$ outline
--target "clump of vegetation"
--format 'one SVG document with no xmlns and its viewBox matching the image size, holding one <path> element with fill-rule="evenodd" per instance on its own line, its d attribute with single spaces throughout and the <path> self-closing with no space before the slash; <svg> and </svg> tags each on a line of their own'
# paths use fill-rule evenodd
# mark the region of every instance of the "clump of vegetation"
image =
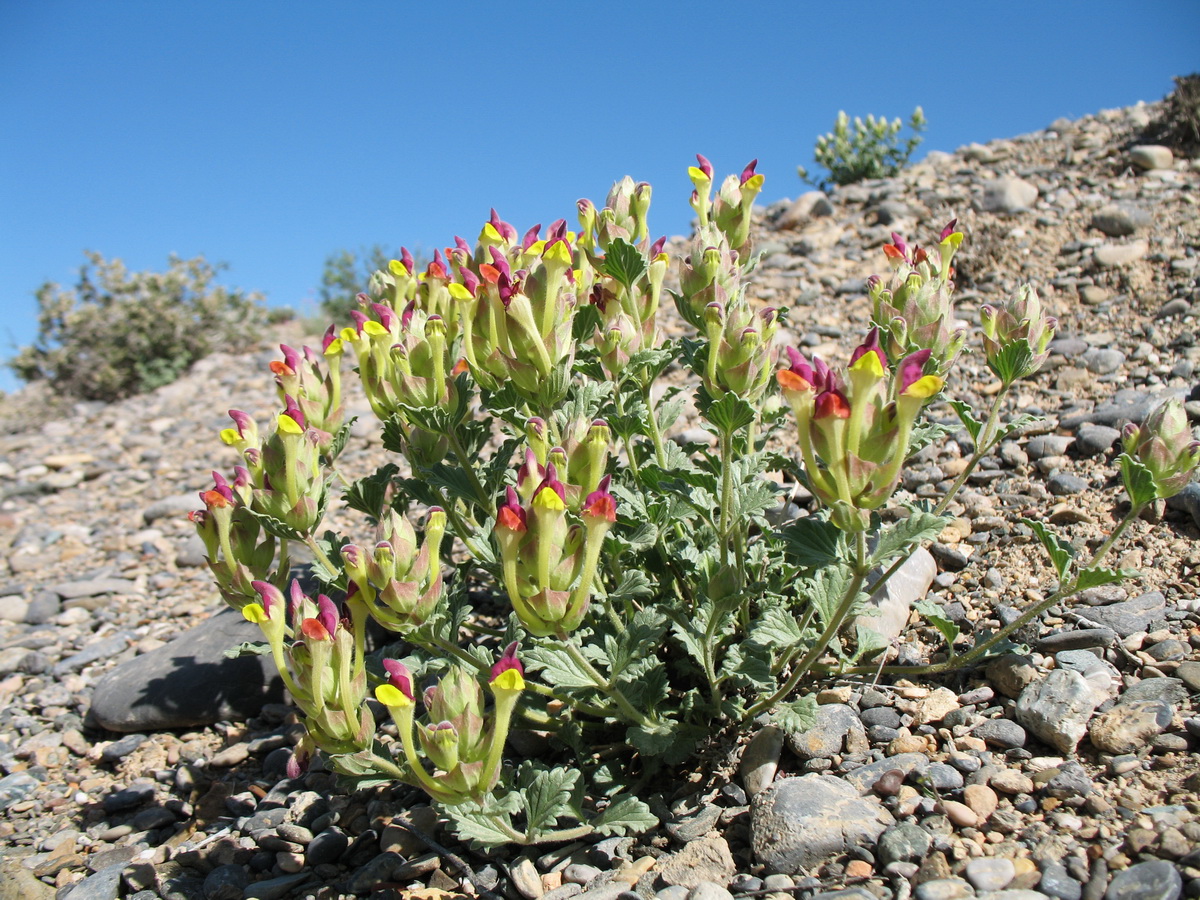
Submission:
<svg viewBox="0 0 1200 900">
<path fill-rule="evenodd" d="M 1174 78 L 1176 88 L 1164 99 L 1160 113 L 1150 124 L 1144 134 L 1144 139 L 1170 148 L 1187 156 L 1193 156 L 1200 152 L 1200 72 Z"/>
<path fill-rule="evenodd" d="M 222 266 L 210 264 L 201 256 L 187 261 L 171 255 L 166 272 L 129 272 L 119 259 L 107 261 L 99 253 L 88 253 L 77 284 L 68 290 L 48 281 L 37 290 L 39 333 L 34 343 L 21 349 L 8 365 L 24 382 L 45 381 L 60 393 L 81 399 L 108 401 L 147 391 L 176 380 L 192 363 L 218 349 L 242 349 L 255 343 L 266 316 L 260 295 L 212 285 Z"/>
<path fill-rule="evenodd" d="M 869 115 L 865 119 L 854 117 L 852 130 L 849 116 L 843 111 L 839 111 L 833 131 L 818 138 L 814 150 L 815 161 L 829 171 L 829 177 L 818 180 L 810 179 L 804 166 L 798 166 L 798 173 L 802 179 L 823 189 L 830 185 L 846 185 L 866 179 L 892 177 L 906 166 L 912 154 L 922 141 L 920 135 L 927 125 L 922 108 L 917 106 L 907 124 L 912 133 L 901 145 L 899 135 L 904 126 L 898 117 L 890 121 Z"/>
</svg>

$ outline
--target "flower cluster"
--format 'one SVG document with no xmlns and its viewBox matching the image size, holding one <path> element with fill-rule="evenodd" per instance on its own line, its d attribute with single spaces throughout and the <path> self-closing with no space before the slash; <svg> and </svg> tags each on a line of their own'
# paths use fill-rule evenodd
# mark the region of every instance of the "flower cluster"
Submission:
<svg viewBox="0 0 1200 900">
<path fill-rule="evenodd" d="M 936 373 L 944 376 L 965 344 L 966 332 L 964 328 L 954 326 L 952 296 L 954 286 L 952 260 L 963 239 L 963 234 L 956 230 L 957 220 L 952 220 L 941 232 L 933 254 L 919 246 L 909 247 L 899 234 L 892 233 L 892 242 L 883 247 L 892 269 L 889 280 L 873 275 L 868 281 L 868 292 L 873 305 L 873 321 L 881 330 L 886 351 L 893 359 L 921 349 L 929 349 Z"/>
<path fill-rule="evenodd" d="M 516 642 L 509 645 L 490 671 L 489 688 L 495 701 L 491 714 L 485 714 L 482 688 L 473 673 L 456 665 L 422 696 L 427 721 L 415 722 L 416 699 L 410 670 L 397 659 L 384 659 L 387 681 L 375 689 L 375 698 L 385 705 L 397 728 L 410 779 L 434 799 L 451 805 L 470 800 L 480 800 L 497 785 L 500 777 L 502 754 L 515 706 L 525 685 Z M 424 760 L 432 765 L 427 770 Z"/>
<path fill-rule="evenodd" d="M 1170 398 L 1155 408 L 1141 425 L 1130 423 L 1125 426 L 1122 437 L 1125 452 L 1147 469 L 1153 481 L 1156 499 L 1169 498 L 1179 493 L 1190 481 L 1200 466 L 1200 441 L 1195 440 L 1182 404 L 1176 399 Z"/>
<path fill-rule="evenodd" d="M 252 583 L 261 600 L 246 604 L 242 609 L 245 618 L 259 625 L 287 689 L 304 714 L 308 737 L 315 746 L 328 753 L 352 752 L 370 746 L 374 733 L 374 720 L 365 705 L 366 681 L 362 622 L 351 624 L 328 596 L 321 594 L 314 600 L 304 593 L 298 581 L 292 580 L 288 598 L 274 585 L 259 580 Z"/>
<path fill-rule="evenodd" d="M 1057 319 L 1043 314 L 1038 294 L 1030 284 L 1024 284 L 1007 304 L 998 308 L 987 304 L 979 308 L 985 355 L 990 370 L 1005 384 L 1030 376 L 1038 371 L 1049 355 L 1048 347 L 1057 330 Z"/>
<path fill-rule="evenodd" d="M 928 348 L 906 355 L 891 369 L 877 329 L 873 327 L 864 342 L 853 352 L 849 366 L 844 372 L 833 370 L 817 357 L 811 363 L 797 350 L 786 348 L 792 365 L 777 372 L 777 381 L 797 420 L 800 446 L 810 489 L 831 511 L 832 520 L 846 531 L 861 531 L 868 526 L 868 511 L 882 506 L 894 492 L 909 446 L 912 429 L 920 410 L 944 385 L 940 375 L 924 373 L 933 355 Z"/>
</svg>

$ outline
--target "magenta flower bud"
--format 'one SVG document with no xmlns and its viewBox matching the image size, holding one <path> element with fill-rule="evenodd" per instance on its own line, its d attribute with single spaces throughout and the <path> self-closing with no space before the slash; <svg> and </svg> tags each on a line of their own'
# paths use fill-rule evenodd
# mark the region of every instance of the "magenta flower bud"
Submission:
<svg viewBox="0 0 1200 900">
<path fill-rule="evenodd" d="M 284 363 L 293 373 L 299 370 L 301 363 L 300 355 L 295 349 L 285 344 L 279 344 L 280 348 L 284 356 Z"/>
<path fill-rule="evenodd" d="M 506 501 L 498 508 L 496 524 L 496 528 L 504 528 L 514 532 L 522 533 L 527 531 L 527 513 L 521 505 L 519 497 L 512 486 L 508 486 L 506 490 Z"/>
<path fill-rule="evenodd" d="M 285 396 L 285 412 L 282 414 L 292 419 L 301 429 L 306 429 L 306 420 L 304 415 L 294 398 L 289 395 Z"/>
<path fill-rule="evenodd" d="M 294 620 L 298 617 L 303 601 L 308 599 L 302 589 L 298 579 L 293 579 L 289 587 L 288 610 L 289 618 Z"/>
<path fill-rule="evenodd" d="M 660 254 L 662 253 L 666 242 L 666 236 L 664 235 L 657 239 L 651 246 L 649 252 L 649 257 L 652 260 Z"/>
<path fill-rule="evenodd" d="M 369 305 L 385 329 L 392 332 L 397 321 L 395 311 L 390 307 L 383 304 L 373 303 Z"/>
<path fill-rule="evenodd" d="M 214 490 L 222 496 L 227 502 L 233 502 L 233 493 L 227 481 L 221 473 L 214 471 L 211 473 L 214 480 L 215 486 Z"/>
<path fill-rule="evenodd" d="M 285 773 L 288 778 L 293 780 L 299 778 L 307 772 L 310 763 L 311 755 L 298 745 L 289 757 L 286 764 Z"/>
<path fill-rule="evenodd" d="M 256 580 L 251 582 L 251 587 L 260 595 L 262 607 L 268 618 L 271 618 L 273 607 L 283 608 L 285 602 L 282 592 L 276 587 L 268 582 Z"/>
<path fill-rule="evenodd" d="M 400 260 L 410 275 L 413 274 L 415 268 L 415 264 L 413 256 L 407 248 L 402 246 L 401 249 L 401 260 Z"/>
<path fill-rule="evenodd" d="M 923 370 L 932 353 L 928 348 L 913 353 L 903 359 L 898 366 L 899 388 L 899 393 L 903 394 L 909 387 L 923 376 Z"/>
<path fill-rule="evenodd" d="M 712 165 L 706 157 L 700 154 L 696 154 L 699 169 L 703 172 L 708 179 L 712 180 L 714 170 Z"/>
<path fill-rule="evenodd" d="M 350 310 L 349 314 L 352 320 L 355 324 L 356 332 L 358 336 L 362 335 L 364 327 L 369 320 L 367 316 L 359 310 Z M 359 294 L 360 303 L 364 297 L 369 303 L 369 297 L 364 294 Z"/>
<path fill-rule="evenodd" d="M 318 609 L 318 619 L 331 636 L 335 634 L 340 617 L 336 606 L 332 600 L 326 595 L 320 594 L 317 599 Z"/>
<path fill-rule="evenodd" d="M 469 269 L 463 268 L 460 273 L 461 281 L 463 285 L 473 297 L 476 295 L 480 284 L 479 278 Z"/>
<path fill-rule="evenodd" d="M 502 673 L 511 669 L 515 669 L 522 677 L 524 673 L 524 668 L 517 656 L 518 645 L 518 641 L 513 641 L 507 646 L 498 660 L 491 668 L 491 680 L 495 680 Z"/>
<path fill-rule="evenodd" d="M 257 433 L 256 425 L 253 419 L 246 413 L 240 410 L 232 409 L 227 412 L 234 422 L 240 436 L 245 439 L 247 434 L 254 435 Z"/>
<path fill-rule="evenodd" d="M 403 663 L 394 659 L 383 659 L 382 665 L 387 674 L 388 682 L 405 696 L 410 701 L 414 700 L 413 687 L 411 673 Z"/>
<path fill-rule="evenodd" d="M 956 217 L 948 223 L 940 233 L 939 237 L 939 241 L 944 240 L 956 231 L 957 219 Z"/>
<path fill-rule="evenodd" d="M 510 224 L 501 220 L 493 207 L 490 211 L 489 222 L 501 237 L 506 241 L 511 242 L 515 242 L 517 236 L 516 229 Z"/>
<path fill-rule="evenodd" d="M 739 183 L 743 185 L 755 175 L 755 168 L 758 161 L 757 159 L 753 159 L 744 169 L 740 176 Z"/>
<path fill-rule="evenodd" d="M 879 339 L 879 331 L 878 327 L 872 327 L 865 340 L 853 352 L 850 359 L 851 366 L 868 353 L 875 353 L 878 358 L 880 368 L 885 371 L 888 364 L 886 355 Z"/>
</svg>

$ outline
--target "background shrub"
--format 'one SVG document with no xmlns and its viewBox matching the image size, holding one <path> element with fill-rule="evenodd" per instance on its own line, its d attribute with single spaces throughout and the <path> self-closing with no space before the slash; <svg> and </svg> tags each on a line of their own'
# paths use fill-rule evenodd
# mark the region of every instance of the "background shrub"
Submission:
<svg viewBox="0 0 1200 900">
<path fill-rule="evenodd" d="M 1163 100 L 1160 112 L 1150 124 L 1143 135 L 1145 141 L 1170 147 L 1174 152 L 1187 156 L 1194 156 L 1200 153 L 1200 72 L 1174 78 L 1176 88 Z"/>
<path fill-rule="evenodd" d="M 843 111 L 839 111 L 833 131 L 818 138 L 814 150 L 814 156 L 817 162 L 829 171 L 829 178 L 820 180 L 819 184 L 823 188 L 830 184 L 845 185 L 868 179 L 894 176 L 907 164 L 911 155 L 922 140 L 919 134 L 927 128 L 922 108 L 918 106 L 907 123 L 913 134 L 901 145 L 898 135 L 904 126 L 898 117 L 890 121 L 868 115 L 865 121 L 856 116 L 851 130 L 849 116 Z M 797 168 L 801 178 L 813 184 L 819 183 L 809 178 L 805 168 L 801 166 Z"/>
<path fill-rule="evenodd" d="M 266 315 L 260 295 L 211 285 L 222 266 L 210 264 L 201 256 L 186 261 L 171 255 L 167 271 L 130 273 L 119 259 L 107 261 L 99 254 L 89 252 L 75 287 L 66 289 L 48 281 L 37 290 L 39 332 L 35 343 L 22 348 L 7 365 L 26 382 L 44 380 L 60 392 L 82 399 L 107 401 L 150 390 L 175 380 L 191 363 L 218 349 L 242 349 L 256 342 Z"/>
</svg>

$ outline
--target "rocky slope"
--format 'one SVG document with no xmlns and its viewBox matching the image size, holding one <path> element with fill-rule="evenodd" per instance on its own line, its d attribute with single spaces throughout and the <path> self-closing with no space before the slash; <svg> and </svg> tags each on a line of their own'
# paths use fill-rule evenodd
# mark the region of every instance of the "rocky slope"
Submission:
<svg viewBox="0 0 1200 900">
<path fill-rule="evenodd" d="M 339 796 L 321 771 L 290 782 L 282 769 L 297 727 L 256 660 L 225 670 L 218 649 L 235 640 L 240 624 L 221 618 L 186 517 L 212 466 L 232 463 L 215 438 L 231 406 L 265 417 L 274 407 L 265 347 L 255 357 L 210 357 L 173 385 L 119 404 L 79 406 L 49 417 L 47 397 L 31 390 L 2 402 L 0 499 L 0 897 L 149 898 L 338 897 L 497 891 L 515 899 L 640 896 L 684 900 L 841 891 L 846 900 L 952 900 L 977 894 L 1007 900 L 1200 896 L 1200 719 L 1193 704 L 1200 687 L 1200 490 L 1194 485 L 1154 522 L 1138 523 L 1120 547 L 1121 564 L 1141 569 L 1142 580 L 1092 592 L 1050 612 L 1023 636 L 1033 651 L 943 681 L 830 684 L 816 730 L 789 742 L 766 728 L 743 750 L 665 795 L 662 830 L 642 838 L 485 859 L 454 845 L 408 789 Z M 1098 544 L 1113 524 L 1119 489 L 1112 460 L 1119 428 L 1170 392 L 1187 399 L 1194 421 L 1200 411 L 1197 332 L 1200 166 L 1137 143 L 1153 107 L 1136 107 L 1053 124 L 1045 131 L 930 157 L 897 177 L 777 204 L 761 213 L 757 297 L 792 310 L 786 341 L 831 358 L 845 356 L 868 320 L 863 280 L 884 265 L 880 248 L 892 231 L 927 241 L 953 216 L 968 236 L 958 260 L 960 317 L 977 323 L 978 308 L 1030 280 L 1062 324 L 1049 365 L 1017 391 L 1012 408 L 1047 416 L 1047 424 L 1007 443 L 975 473 L 954 512 L 959 518 L 911 571 L 902 605 L 924 590 L 969 634 L 1017 615 L 1050 581 L 1042 552 L 1016 517 L 1047 518 L 1083 549 Z M 936 496 L 962 468 L 965 433 L 919 457 L 903 484 L 915 496 Z M 977 407 L 986 402 L 987 372 L 967 359 L 949 390 Z M 372 470 L 383 453 L 363 422 L 344 458 L 352 473 Z M 934 634 L 915 627 L 895 636 L 901 662 L 925 659 Z M 206 619 L 181 645 L 167 642 Z"/>
</svg>

